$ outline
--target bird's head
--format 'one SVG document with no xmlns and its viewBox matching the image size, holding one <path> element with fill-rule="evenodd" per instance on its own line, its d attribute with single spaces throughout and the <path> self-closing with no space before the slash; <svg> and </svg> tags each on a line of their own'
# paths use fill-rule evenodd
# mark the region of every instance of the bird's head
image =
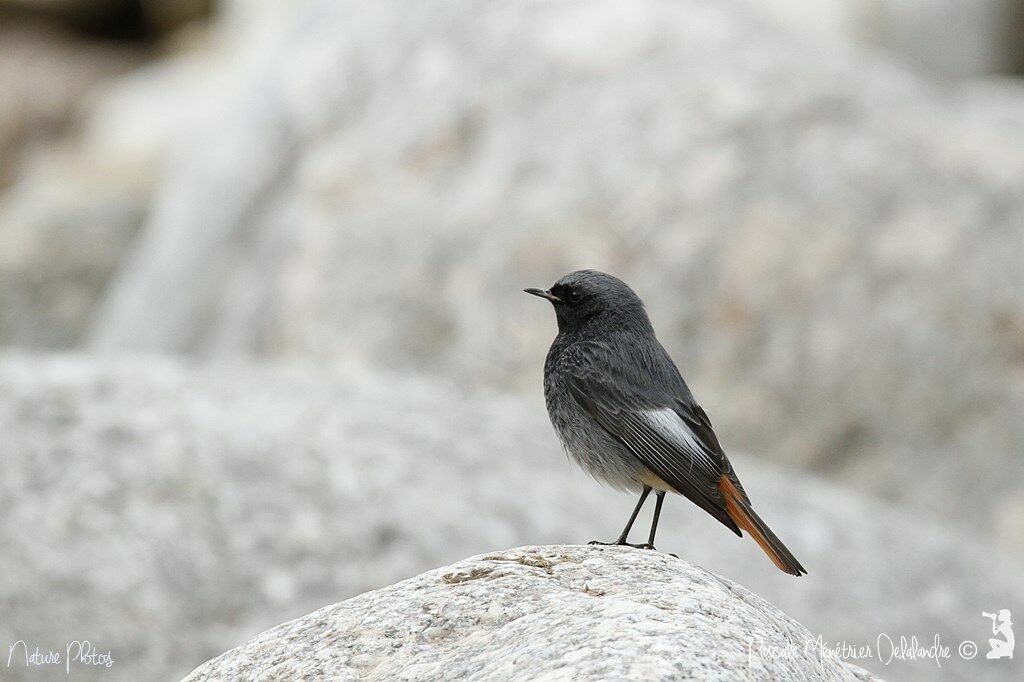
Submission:
<svg viewBox="0 0 1024 682">
<path fill-rule="evenodd" d="M 550 289 L 528 288 L 524 292 L 549 300 L 553 304 L 560 331 L 573 331 L 597 320 L 605 320 L 610 325 L 634 326 L 639 325 L 649 329 L 650 325 L 642 302 L 632 289 L 616 277 L 594 270 L 579 270 L 563 276 Z"/>
</svg>

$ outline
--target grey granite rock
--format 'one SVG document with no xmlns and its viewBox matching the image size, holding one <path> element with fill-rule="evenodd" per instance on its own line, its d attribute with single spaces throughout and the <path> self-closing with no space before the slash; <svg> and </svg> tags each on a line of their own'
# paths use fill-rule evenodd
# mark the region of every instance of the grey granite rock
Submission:
<svg viewBox="0 0 1024 682">
<path fill-rule="evenodd" d="M 114 174 L 82 184 L 83 178 L 61 163 L 47 163 L 47 180 L 40 182 L 17 182 L 0 199 L 0 344 L 24 347 L 69 348 L 78 344 L 97 303 L 141 224 L 145 210 L 145 198 L 138 195 L 137 188 L 123 185 L 123 176 Z"/>
<path fill-rule="evenodd" d="M 236 364 L 197 367 L 158 357 L 45 357 L 0 355 L 0 573 L 0 652 L 18 639 L 54 646 L 86 636 L 113 653 L 117 665 L 94 675 L 99 680 L 165 679 L 180 675 L 256 633 L 322 606 L 479 553 L 527 543 L 576 543 L 616 537 L 635 501 L 601 486 L 570 465 L 550 429 L 539 394 L 528 400 L 461 388 L 433 378 L 401 377 L 373 372 L 262 368 Z M 734 453 L 732 458 L 758 510 L 811 572 L 798 580 L 777 571 L 750 539 L 738 539 L 690 503 L 675 497 L 665 502 L 658 547 L 736 581 L 772 602 L 830 643 L 874 644 L 879 633 L 983 642 L 989 627 L 979 612 L 1001 607 L 1024 613 L 1019 566 L 982 538 L 916 513 L 839 488 L 801 472 Z M 931 664 L 862 662 L 863 667 L 900 679 L 931 679 Z M 949 679 L 1000 679 L 1001 668 L 950 661 L 942 669 Z M 12 667 L 3 678 L 33 680 L 37 671 Z M 649 508 L 639 520 L 638 536 L 649 520 Z"/>
<path fill-rule="evenodd" d="M 630 549 L 557 546 L 516 548 L 477 556 L 319 610 L 273 628 L 197 668 L 186 680 L 190 682 L 248 679 L 275 680 L 455 680 L 538 679 L 553 680 L 867 680 L 878 679 L 856 667 L 803 646 L 814 638 L 807 630 L 773 606 L 737 584 L 684 561 L 657 553 Z"/>
</svg>

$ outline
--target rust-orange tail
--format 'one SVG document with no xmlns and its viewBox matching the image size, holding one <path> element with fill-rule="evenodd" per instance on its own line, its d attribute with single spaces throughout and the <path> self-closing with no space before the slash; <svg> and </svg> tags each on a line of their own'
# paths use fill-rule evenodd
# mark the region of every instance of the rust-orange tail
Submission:
<svg viewBox="0 0 1024 682">
<path fill-rule="evenodd" d="M 719 479 L 718 487 L 725 501 L 727 514 L 740 528 L 748 532 L 778 568 L 787 573 L 798 577 L 807 572 L 787 548 L 763 521 L 753 510 L 746 495 L 726 474 Z"/>
</svg>

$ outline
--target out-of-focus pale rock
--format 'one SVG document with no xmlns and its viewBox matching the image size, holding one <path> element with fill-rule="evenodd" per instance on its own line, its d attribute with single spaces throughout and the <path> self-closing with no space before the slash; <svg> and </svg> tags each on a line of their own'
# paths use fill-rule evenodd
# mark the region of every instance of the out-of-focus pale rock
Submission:
<svg viewBox="0 0 1024 682">
<path fill-rule="evenodd" d="M 195 669 L 185 682 L 238 679 L 283 680 L 399 679 L 702 680 L 878 680 L 867 671 L 803 645 L 815 636 L 765 600 L 734 583 L 687 562 L 657 553 L 627 549 L 552 545 L 512 549 L 477 556 L 329 606 L 273 628 Z"/>
<path fill-rule="evenodd" d="M 874 53 L 781 30 L 741 1 L 686 1 L 495 3 L 470 0 L 448 3 L 311 1 L 228 5 L 224 21 L 238 23 L 219 62 L 231 79 L 211 79 L 177 132 L 136 250 L 110 286 L 90 335 L 92 349 L 177 351 L 203 356 L 249 355 L 425 371 L 459 380 L 537 391 L 541 354 L 554 332 L 550 312 L 519 292 L 579 267 L 597 267 L 622 276 L 645 297 L 657 329 L 729 445 L 812 467 L 1024 547 L 1024 533 L 1002 512 L 1023 488 L 1016 454 L 1024 450 L 1024 231 L 1024 128 L 1008 116 L 1007 98 L 938 87 Z"/>
<path fill-rule="evenodd" d="M 1024 17 L 1024 4 L 1019 0 L 886 0 L 846 0 L 827 2 L 812 0 L 747 0 L 751 10 L 788 29 L 822 41 L 843 41 L 882 48 L 901 60 L 935 76 L 961 78 L 1016 71 L 1022 66 L 1019 45 L 1019 23 Z"/>
<path fill-rule="evenodd" d="M 467 390 L 435 378 L 400 377 L 363 370 L 338 373 L 229 364 L 198 368 L 159 358 L 5 355 L 0 360 L 0 547 L 0 643 L 22 640 L 55 646 L 87 636 L 119 661 L 103 679 L 171 679 L 263 630 L 313 609 L 475 554 L 528 543 L 578 543 L 617 536 L 635 500 L 597 484 L 567 461 L 550 429 L 540 396 L 525 399 Z M 694 505 L 673 495 L 664 505 L 657 547 L 747 586 L 831 643 L 874 644 L 880 633 L 957 642 L 983 639 L 990 628 L 979 612 L 999 607 L 1024 613 L 1019 564 L 979 536 L 820 481 L 804 473 L 733 454 L 732 459 L 757 509 L 810 572 L 799 580 L 778 571 L 749 538 L 739 539 Z M 875 659 L 857 664 L 894 679 L 933 679 L 933 664 L 904 663 L 888 668 Z M 972 665 L 958 659 L 942 663 L 948 679 L 999 679 L 1000 667 Z M 11 668 L 4 675 L 26 680 L 39 671 Z M 638 520 L 637 535 L 645 536 L 650 508 Z"/>
<path fill-rule="evenodd" d="M 66 129 L 81 101 L 92 88 L 112 77 L 138 65 L 141 55 L 137 49 L 94 44 L 56 29 L 33 22 L 6 20 L 0 16 L 0 43 L 3 53 L 0 65 L 0 190 L 13 181 L 20 159 L 32 145 L 53 137 Z"/>
<path fill-rule="evenodd" d="M 106 54 L 101 47 L 66 47 L 45 59 L 18 59 L 17 42 L 11 59 L 0 61 L 0 82 L 14 79 L 13 97 L 0 100 L 0 139 L 5 109 L 17 112 L 39 127 L 44 122 L 32 107 L 44 108 L 47 116 L 69 118 L 73 108 L 77 114 L 76 133 L 45 141 L 38 140 L 24 159 L 9 158 L 2 161 L 0 184 L 10 183 L 0 195 L 0 344 L 24 347 L 66 348 L 78 345 L 113 274 L 122 262 L 147 214 L 161 165 L 173 151 L 177 133 L 201 107 L 195 103 L 213 82 L 223 82 L 224 70 L 218 67 L 220 40 L 196 41 L 190 49 L 137 69 L 113 82 L 82 76 L 93 54 Z M 62 81 L 47 69 L 75 82 L 59 106 L 46 98 Z M 29 43 L 37 52 L 49 49 L 37 38 Z M 107 62 L 130 53 L 107 50 Z M 135 57 L 122 70 L 139 60 Z"/>
</svg>

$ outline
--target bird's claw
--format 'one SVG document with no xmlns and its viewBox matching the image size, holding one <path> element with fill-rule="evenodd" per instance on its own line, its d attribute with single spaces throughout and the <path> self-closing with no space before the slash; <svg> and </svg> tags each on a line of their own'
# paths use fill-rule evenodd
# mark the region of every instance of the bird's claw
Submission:
<svg viewBox="0 0 1024 682">
<path fill-rule="evenodd" d="M 593 540 L 588 543 L 589 545 L 608 546 L 626 546 L 638 549 L 647 549 L 654 550 L 656 549 L 652 543 L 629 543 L 623 540 L 612 542 L 604 542 L 596 540 Z"/>
</svg>

